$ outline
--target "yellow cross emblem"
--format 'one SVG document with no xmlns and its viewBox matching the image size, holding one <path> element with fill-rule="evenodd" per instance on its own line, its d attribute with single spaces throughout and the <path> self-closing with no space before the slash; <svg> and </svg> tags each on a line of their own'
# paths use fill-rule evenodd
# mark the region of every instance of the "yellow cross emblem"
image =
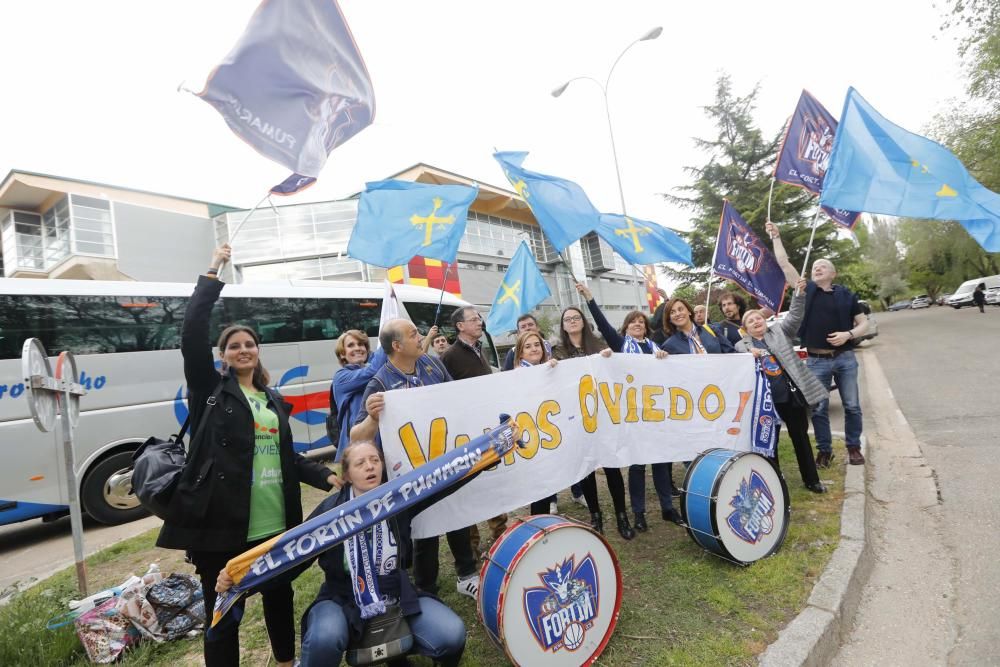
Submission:
<svg viewBox="0 0 1000 667">
<path fill-rule="evenodd" d="M 615 235 L 622 236 L 630 236 L 633 242 L 635 252 L 640 253 L 644 251 L 644 249 L 639 242 L 639 235 L 647 235 L 652 232 L 651 228 L 643 226 L 635 226 L 634 222 L 630 217 L 625 217 L 626 227 L 622 229 L 615 229 Z"/>
<path fill-rule="evenodd" d="M 433 200 L 433 210 L 429 215 L 425 216 L 411 215 L 410 222 L 415 226 L 425 225 L 425 237 L 422 246 L 430 246 L 432 239 L 432 231 L 435 224 L 443 226 L 454 223 L 454 215 L 439 217 L 436 214 L 443 203 L 442 198 L 436 197 Z"/>
<path fill-rule="evenodd" d="M 941 188 L 934 194 L 938 197 L 955 197 L 958 195 L 957 191 L 946 184 L 942 184 Z M 927 165 L 921 164 L 918 160 L 911 158 L 911 166 L 915 168 L 920 168 L 920 174 L 930 174 Z"/>
<path fill-rule="evenodd" d="M 530 195 L 527 185 L 523 179 L 516 180 L 512 177 L 509 171 L 505 171 L 506 176 L 518 195 L 527 201 Z"/>
<path fill-rule="evenodd" d="M 521 281 L 517 280 L 512 286 L 509 286 L 504 282 L 502 280 L 501 287 L 504 293 L 498 300 L 497 303 L 501 304 L 508 300 L 512 300 L 519 309 L 520 303 L 517 293 L 519 293 Z"/>
</svg>

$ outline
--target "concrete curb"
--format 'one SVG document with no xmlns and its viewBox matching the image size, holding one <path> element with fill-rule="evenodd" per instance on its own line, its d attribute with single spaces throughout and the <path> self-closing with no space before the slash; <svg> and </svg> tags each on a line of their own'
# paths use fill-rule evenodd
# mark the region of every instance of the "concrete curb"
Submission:
<svg viewBox="0 0 1000 667">
<path fill-rule="evenodd" d="M 841 539 L 826 568 L 816 583 L 805 608 L 779 634 L 778 638 L 759 658 L 759 665 L 766 667 L 786 667 L 790 665 L 823 665 L 828 664 L 851 629 L 852 621 L 860 603 L 862 591 L 870 576 L 875 560 L 867 535 L 869 505 L 866 493 L 868 466 L 855 466 L 847 465 L 845 479 L 845 495 L 841 517 Z M 868 452 L 867 440 L 862 435 L 862 452 Z"/>
</svg>

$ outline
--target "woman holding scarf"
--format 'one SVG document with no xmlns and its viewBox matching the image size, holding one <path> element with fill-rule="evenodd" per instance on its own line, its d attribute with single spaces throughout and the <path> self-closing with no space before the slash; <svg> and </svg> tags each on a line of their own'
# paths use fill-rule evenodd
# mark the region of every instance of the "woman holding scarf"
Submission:
<svg viewBox="0 0 1000 667">
<path fill-rule="evenodd" d="M 595 336 L 580 309 L 570 305 L 561 313 L 560 342 L 552 349 L 552 356 L 559 360 L 586 356 L 606 352 L 610 355 L 610 350 L 605 343 Z M 624 481 L 619 468 L 604 468 L 605 477 L 615 509 L 618 530 L 623 539 L 630 540 L 635 537 L 635 532 L 630 523 L 627 514 Z M 592 473 L 579 482 L 591 517 L 591 525 L 594 530 L 603 534 L 603 518 L 597 493 L 596 474 Z"/>
<path fill-rule="evenodd" d="M 583 296 L 600 332 L 613 351 L 629 354 L 652 354 L 659 359 L 666 358 L 669 354 L 660 348 L 648 337 L 651 332 L 650 319 L 642 312 L 637 310 L 627 313 L 619 330 L 614 330 L 593 298 L 591 290 L 581 283 L 576 284 L 577 290 Z M 645 465 L 638 464 L 629 466 L 628 479 L 629 494 L 634 516 L 634 529 L 639 532 L 649 531 L 645 515 Z M 672 488 L 668 463 L 653 463 L 652 470 L 654 485 L 660 502 L 661 512 L 665 514 L 672 509 L 671 496 Z"/>
<path fill-rule="evenodd" d="M 460 617 L 442 602 L 429 594 L 417 593 L 406 570 L 412 563 L 411 520 L 421 512 L 461 488 L 476 476 L 472 475 L 447 490 L 373 526 L 320 555 L 318 561 L 325 574 L 325 580 L 316 599 L 303 616 L 301 667 L 338 666 L 351 641 L 362 635 L 366 621 L 387 612 L 387 606 L 398 605 L 410 628 L 414 641 L 413 652 L 432 658 L 436 663 L 447 667 L 459 664 L 465 646 L 466 628 Z M 382 453 L 371 441 L 351 443 L 342 456 L 344 486 L 337 495 L 328 497 L 315 509 L 310 518 L 317 516 L 372 490 L 387 481 Z"/>
<path fill-rule="evenodd" d="M 760 362 L 762 370 L 767 377 L 775 407 L 792 440 L 801 476 L 806 488 L 815 493 L 825 493 L 826 489 L 819 479 L 808 433 L 809 419 L 809 407 L 827 399 L 830 395 L 794 350 L 793 342 L 805 313 L 805 279 L 800 278 L 787 315 L 783 320 L 769 328 L 761 310 L 749 310 L 743 315 L 742 323 L 746 334 L 736 345 L 736 351 L 752 353 Z M 778 464 L 776 449 L 774 463 Z"/>
</svg>

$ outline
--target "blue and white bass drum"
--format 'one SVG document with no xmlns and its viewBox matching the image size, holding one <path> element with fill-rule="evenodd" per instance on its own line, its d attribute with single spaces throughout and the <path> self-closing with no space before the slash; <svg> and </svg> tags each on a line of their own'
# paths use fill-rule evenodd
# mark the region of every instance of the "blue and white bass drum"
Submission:
<svg viewBox="0 0 1000 667">
<path fill-rule="evenodd" d="M 695 542 L 713 554 L 742 565 L 747 565 L 773 554 L 779 549 L 786 535 L 789 516 L 788 490 L 784 480 L 769 460 L 755 453 L 716 448 L 707 450 L 694 460 L 687 472 L 680 499 L 681 514 L 689 534 Z"/>
<path fill-rule="evenodd" d="M 557 515 L 535 515 L 517 519 L 496 541 L 482 566 L 478 614 L 491 639 L 514 665 L 554 665 L 567 667 L 592 664 L 606 647 L 618 620 L 622 595 L 621 573 L 616 555 L 603 536 L 580 524 Z"/>
</svg>

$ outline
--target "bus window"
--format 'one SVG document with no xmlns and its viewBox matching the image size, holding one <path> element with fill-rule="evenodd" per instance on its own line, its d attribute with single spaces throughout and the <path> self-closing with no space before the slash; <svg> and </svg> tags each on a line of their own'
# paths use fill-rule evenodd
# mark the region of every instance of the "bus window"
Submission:
<svg viewBox="0 0 1000 667">
<path fill-rule="evenodd" d="M 231 323 L 240 323 L 251 327 L 259 334 L 262 343 L 288 343 L 323 340 L 335 340 L 345 331 L 351 329 L 369 330 L 373 327 L 377 333 L 382 303 L 373 300 L 355 299 L 324 299 L 318 298 L 296 299 L 266 298 L 224 298 L 226 320 Z"/>
</svg>

